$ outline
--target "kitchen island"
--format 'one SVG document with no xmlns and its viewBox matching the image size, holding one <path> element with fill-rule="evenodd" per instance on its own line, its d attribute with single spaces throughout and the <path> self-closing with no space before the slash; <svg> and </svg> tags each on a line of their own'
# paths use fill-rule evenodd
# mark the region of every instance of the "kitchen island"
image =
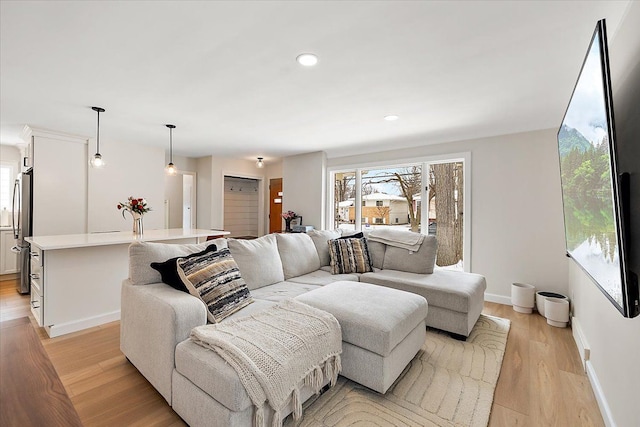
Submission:
<svg viewBox="0 0 640 427">
<path fill-rule="evenodd" d="M 128 247 L 133 242 L 196 243 L 203 241 L 210 236 L 224 236 L 230 233 L 222 230 L 192 229 L 164 229 L 146 231 L 141 235 L 136 235 L 131 232 L 117 232 L 29 237 L 24 239 L 31 244 L 31 310 L 39 325 L 44 327 L 51 338 L 120 319 L 120 294 L 121 284 L 128 276 Z"/>
</svg>

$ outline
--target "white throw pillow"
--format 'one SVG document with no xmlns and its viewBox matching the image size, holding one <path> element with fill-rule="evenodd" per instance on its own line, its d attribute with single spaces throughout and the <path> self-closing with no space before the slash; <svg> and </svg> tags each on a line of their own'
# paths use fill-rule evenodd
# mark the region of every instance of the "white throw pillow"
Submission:
<svg viewBox="0 0 640 427">
<path fill-rule="evenodd" d="M 294 233 L 290 234 L 276 234 L 277 245 L 282 263 L 285 280 L 307 274 L 317 270 L 321 268 L 320 261 L 316 248 L 310 236 L 303 233 Z"/>
<path fill-rule="evenodd" d="M 340 230 L 312 230 L 307 233 L 311 238 L 316 248 L 320 262 L 320 266 L 326 266 L 330 265 L 330 259 L 329 246 L 328 241 L 339 238 L 342 234 Z"/>
<path fill-rule="evenodd" d="M 235 239 L 231 238 L 227 239 L 228 247 L 239 268 L 241 274 L 250 290 L 257 289 L 271 284 L 280 282 L 285 280 L 284 276 L 282 263 L 279 254 L 275 236 L 271 234 L 252 240 Z"/>
</svg>

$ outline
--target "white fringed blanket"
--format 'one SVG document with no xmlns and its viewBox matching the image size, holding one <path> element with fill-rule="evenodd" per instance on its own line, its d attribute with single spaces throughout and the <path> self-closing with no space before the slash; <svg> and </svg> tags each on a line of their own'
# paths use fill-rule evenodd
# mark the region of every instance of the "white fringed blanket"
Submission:
<svg viewBox="0 0 640 427">
<path fill-rule="evenodd" d="M 192 330 L 190 338 L 199 345 L 213 350 L 235 369 L 254 406 L 254 427 L 261 427 L 265 425 L 264 404 L 268 404 L 274 411 L 272 426 L 282 426 L 282 411 L 291 400 L 295 420 L 302 415 L 302 403 L 300 399 L 300 385 L 309 385 L 317 393 L 326 378 L 330 378 L 333 386 L 341 369 L 340 357 L 342 340 L 340 326 L 333 315 L 293 300 L 287 300 L 275 306 L 248 317 L 197 327 Z"/>
<path fill-rule="evenodd" d="M 418 251 L 425 237 L 422 233 L 412 233 L 405 230 L 399 230 L 391 228 L 381 228 L 379 229 L 374 229 L 369 233 L 368 238 L 369 240 L 378 242 L 397 247 L 403 248 L 413 252 Z"/>
</svg>

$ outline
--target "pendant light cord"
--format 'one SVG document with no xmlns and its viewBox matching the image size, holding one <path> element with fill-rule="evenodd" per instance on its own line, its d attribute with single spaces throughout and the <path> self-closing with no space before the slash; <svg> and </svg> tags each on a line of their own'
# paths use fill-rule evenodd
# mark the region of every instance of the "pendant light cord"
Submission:
<svg viewBox="0 0 640 427">
<path fill-rule="evenodd" d="M 172 134 L 173 128 L 170 128 L 170 163 L 172 163 Z"/>
<path fill-rule="evenodd" d="M 97 154 L 101 153 L 100 152 L 99 146 L 100 138 L 100 112 L 98 109 L 97 114 L 97 136 L 96 140 L 97 144 L 96 143 Z"/>
<path fill-rule="evenodd" d="M 97 112 L 97 122 L 96 143 L 96 151 L 97 149 L 96 155 L 100 155 L 100 145 L 99 147 L 100 141 L 100 113 L 105 111 L 105 109 L 100 107 L 93 106 L 91 109 Z"/>
</svg>

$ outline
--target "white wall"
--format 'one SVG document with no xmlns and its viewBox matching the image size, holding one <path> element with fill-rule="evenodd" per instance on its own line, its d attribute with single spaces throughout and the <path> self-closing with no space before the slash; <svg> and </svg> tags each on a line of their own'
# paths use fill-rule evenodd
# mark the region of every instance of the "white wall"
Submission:
<svg viewBox="0 0 640 427">
<path fill-rule="evenodd" d="M 100 169 L 88 168 L 88 232 L 118 231 L 130 231 L 132 227 L 132 220 L 129 214 L 125 212 L 125 220 L 115 206 L 120 202 L 125 202 L 129 196 L 145 198 L 153 210 L 144 216 L 144 226 L 145 230 L 164 228 L 164 162 L 165 158 L 164 149 L 128 143 L 110 141 L 101 145 L 101 153 L 106 163 L 105 167 Z M 94 154 L 95 140 L 90 143 L 89 157 Z"/>
<path fill-rule="evenodd" d="M 22 155 L 18 147 L 11 145 L 4 145 L 4 144 L 0 146 L 0 162 L 9 166 L 12 168 L 12 174 L 10 177 L 10 184 L 8 190 L 8 194 L 6 195 L 8 202 L 8 206 L 0 206 L 0 210 L 5 207 L 8 213 L 4 215 L 5 224 L 0 218 L 0 225 L 11 225 L 10 215 L 12 207 L 13 185 L 15 180 L 21 172 L 21 167 Z"/>
<path fill-rule="evenodd" d="M 197 169 L 198 159 L 173 155 L 173 164 L 178 168 L 178 175 L 172 176 L 165 174 L 164 181 L 164 198 L 169 204 L 169 228 L 183 228 L 183 173 L 196 173 Z M 165 166 L 169 161 L 169 154 L 165 152 Z M 196 209 L 196 225 L 198 224 L 197 217 L 197 203 L 193 203 Z M 196 186 L 196 199 L 198 196 Z"/>
<path fill-rule="evenodd" d="M 362 163 L 400 160 L 464 152 L 471 152 L 471 271 L 484 275 L 487 280 L 487 299 L 509 304 L 511 282 L 526 282 L 535 285 L 538 289 L 567 293 L 567 261 L 565 257 L 564 231 L 556 135 L 556 130 L 539 131 L 426 146 L 361 155 L 327 159 L 329 167 Z"/>
<path fill-rule="evenodd" d="M 16 146 L 12 145 L 6 145 L 2 144 L 0 147 L 0 162 L 8 164 L 12 167 L 13 175 L 10 180 L 13 182 L 21 172 L 21 168 L 22 156 L 20 149 Z M 10 190 L 12 191 L 13 187 L 13 183 Z"/>
<path fill-rule="evenodd" d="M 640 317 L 633 319 L 625 319 L 586 274 L 573 261 L 569 261 L 569 292 L 573 302 L 574 328 L 580 331 L 590 349 L 590 360 L 587 364 L 589 376 L 599 401 L 605 422 L 609 425 L 626 426 L 640 426 L 640 412 L 638 408 L 638 390 L 640 386 Z M 630 2 L 629 8 L 617 34 L 613 35 L 609 34 L 609 41 L 613 90 L 620 76 L 629 73 L 636 73 L 640 70 L 637 53 L 640 49 L 640 2 Z M 637 117 L 628 117 L 630 121 L 624 122 L 623 110 L 615 110 L 615 115 L 619 139 L 627 129 L 620 125 L 630 126 L 639 124 Z M 637 171 L 638 157 L 621 160 L 622 170 Z M 620 106 L 626 95 L 634 96 L 638 112 L 637 100 L 638 94 L 637 89 L 635 94 L 614 92 L 614 107 Z M 638 181 L 638 174 L 632 173 L 632 184 Z M 636 229 L 633 236 L 635 243 L 640 235 Z"/>
<path fill-rule="evenodd" d="M 294 156 L 285 157 L 282 162 L 283 188 L 283 212 L 291 210 L 302 216 L 304 225 L 311 225 L 318 229 L 322 229 L 325 222 L 326 188 L 326 169 L 327 163 L 326 152 L 315 152 Z"/>
<path fill-rule="evenodd" d="M 164 200 L 169 204 L 168 209 L 169 220 L 168 223 L 168 228 L 183 228 L 183 176 L 180 172 L 177 174 L 172 176 L 165 173 L 164 176 Z"/>
<path fill-rule="evenodd" d="M 583 335 L 590 350 L 590 360 L 587 364 L 589 375 L 597 397 L 603 398 L 608 408 L 601 407 L 602 414 L 609 425 L 626 426 L 640 426 L 640 411 L 638 411 L 638 389 L 640 385 L 640 317 L 629 319 L 623 317 L 592 281 L 575 262 L 569 261 L 569 295 L 572 301 L 574 320 L 573 329 L 578 328 Z"/>
<path fill-rule="evenodd" d="M 198 159 L 189 157 L 180 156 L 173 154 L 173 162 L 177 169 L 181 172 L 196 172 L 197 168 Z M 169 164 L 169 154 L 167 151 L 165 154 L 165 165 Z"/>
<path fill-rule="evenodd" d="M 211 184 L 212 156 L 208 156 L 206 157 L 198 158 L 196 164 L 197 178 L 196 182 L 197 196 L 197 205 L 196 210 L 198 227 L 202 229 L 213 229 L 211 214 L 212 203 Z"/>
<path fill-rule="evenodd" d="M 223 229 L 224 225 L 224 176 L 232 176 L 250 178 L 259 180 L 259 189 L 258 193 L 260 210 L 258 219 L 259 225 L 259 230 L 263 230 L 266 216 L 264 209 L 265 190 L 269 184 L 265 184 L 265 168 L 259 170 L 255 165 L 255 160 L 225 158 L 209 156 L 197 160 L 197 184 L 198 204 L 197 208 L 199 228 Z"/>
<path fill-rule="evenodd" d="M 21 172 L 20 164 L 21 166 L 22 157 L 20 149 L 16 146 L 12 145 L 8 145 L 2 144 L 0 147 L 0 161 L 4 163 L 8 163 L 12 165 L 14 169 L 15 176 Z"/>
</svg>

